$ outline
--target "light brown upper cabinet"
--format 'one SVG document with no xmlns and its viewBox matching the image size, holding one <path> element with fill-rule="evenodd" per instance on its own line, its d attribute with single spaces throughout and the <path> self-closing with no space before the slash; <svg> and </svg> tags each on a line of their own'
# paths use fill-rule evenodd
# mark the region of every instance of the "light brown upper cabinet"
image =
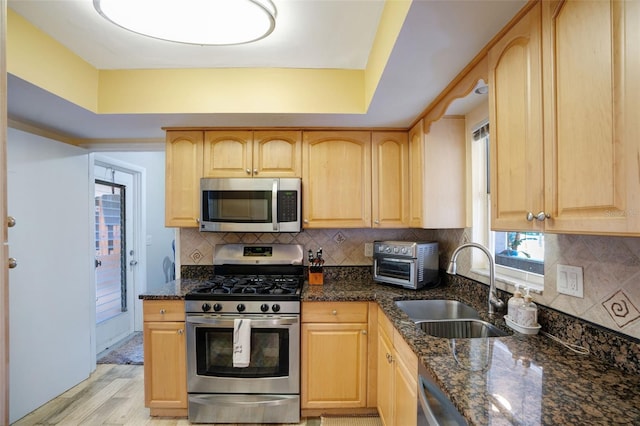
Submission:
<svg viewBox="0 0 640 426">
<path fill-rule="evenodd" d="M 541 47 L 541 8 L 539 3 L 513 27 L 503 37 L 488 53 L 489 70 L 490 138 L 491 151 L 490 155 L 492 215 L 492 230 L 522 230 L 543 228 L 543 222 L 537 220 L 527 221 L 528 213 L 537 214 L 544 210 L 542 116 Z"/>
<path fill-rule="evenodd" d="M 363 131 L 310 131 L 303 133 L 303 227 L 308 228 L 371 228 L 371 132 Z"/>
<path fill-rule="evenodd" d="M 204 141 L 204 177 L 301 177 L 301 166 L 302 162 L 301 149 L 301 131 L 280 131 L 276 130 L 254 131 L 249 130 L 231 131 L 212 130 L 205 132 Z"/>
<path fill-rule="evenodd" d="M 466 154 L 465 119 L 458 117 L 443 117 L 430 124 L 429 130 L 425 129 L 422 119 L 409 131 L 410 209 L 410 226 L 417 228 L 462 228 L 466 226 Z"/>
<path fill-rule="evenodd" d="M 197 227 L 198 223 L 200 202 L 199 197 L 200 180 L 202 173 L 203 131 L 166 131 L 166 155 L 165 198 L 165 227 Z"/>
<path fill-rule="evenodd" d="M 616 1 L 586 1 L 543 2 L 543 74 L 545 101 L 545 181 L 548 182 L 545 195 L 545 210 L 552 216 L 545 226 L 546 232 L 636 235 L 640 234 L 640 104 L 640 5 L 636 2 Z"/>
<path fill-rule="evenodd" d="M 504 230 L 539 230 L 547 232 L 619 235 L 638 235 L 640 231 L 640 133 L 637 116 L 640 105 L 640 25 L 640 15 L 638 2 L 608 1 L 590 2 L 568 1 L 539 2 L 489 51 L 491 135 L 492 228 Z"/>
<path fill-rule="evenodd" d="M 406 132 L 372 132 L 372 206 L 373 228 L 408 228 L 409 218 L 409 154 L 408 136 Z"/>
</svg>

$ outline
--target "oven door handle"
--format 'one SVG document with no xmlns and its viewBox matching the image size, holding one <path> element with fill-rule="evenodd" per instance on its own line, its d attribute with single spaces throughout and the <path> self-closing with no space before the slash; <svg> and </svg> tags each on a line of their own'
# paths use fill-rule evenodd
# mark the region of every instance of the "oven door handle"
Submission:
<svg viewBox="0 0 640 426">
<path fill-rule="evenodd" d="M 401 263 L 405 263 L 409 264 L 413 262 L 416 259 L 410 258 L 412 259 L 404 259 L 387 257 L 383 257 L 380 259 L 386 262 Z"/>
<path fill-rule="evenodd" d="M 196 316 L 186 316 L 186 323 L 208 325 L 220 327 L 226 327 L 233 328 L 235 320 L 231 319 L 202 315 Z M 299 317 L 295 316 L 296 317 L 281 317 L 265 319 L 255 319 L 251 318 L 252 327 L 261 328 L 294 325 L 299 323 Z"/>
<path fill-rule="evenodd" d="M 272 195 L 272 219 L 273 231 L 278 231 L 278 218 L 277 214 L 278 210 L 278 200 L 279 180 L 274 178 L 273 182 Z"/>
</svg>

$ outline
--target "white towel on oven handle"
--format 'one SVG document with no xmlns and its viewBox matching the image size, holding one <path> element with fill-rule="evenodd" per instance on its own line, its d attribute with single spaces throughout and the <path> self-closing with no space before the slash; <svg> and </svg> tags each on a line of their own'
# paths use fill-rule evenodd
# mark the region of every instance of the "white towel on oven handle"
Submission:
<svg viewBox="0 0 640 426">
<path fill-rule="evenodd" d="M 248 367 L 250 362 L 251 342 L 251 319 L 241 318 L 243 319 L 234 319 L 233 344 L 233 367 L 238 368 L 244 368 Z"/>
</svg>

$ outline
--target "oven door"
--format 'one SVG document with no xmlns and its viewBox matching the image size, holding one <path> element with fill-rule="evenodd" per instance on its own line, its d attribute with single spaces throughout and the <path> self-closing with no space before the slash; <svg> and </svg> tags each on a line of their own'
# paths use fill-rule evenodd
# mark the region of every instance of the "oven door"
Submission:
<svg viewBox="0 0 640 426">
<path fill-rule="evenodd" d="M 189 393 L 250 393 L 254 394 L 265 393 L 298 394 L 300 377 L 300 319 L 298 315 L 265 316 L 261 315 L 223 315 L 187 314 L 187 384 Z M 248 367 L 240 368 L 233 367 L 233 335 L 235 318 L 251 319 L 250 360 Z"/>
<path fill-rule="evenodd" d="M 417 263 L 415 258 L 399 258 L 387 256 L 374 256 L 374 281 L 398 285 L 403 287 L 415 289 L 417 284 Z"/>
</svg>

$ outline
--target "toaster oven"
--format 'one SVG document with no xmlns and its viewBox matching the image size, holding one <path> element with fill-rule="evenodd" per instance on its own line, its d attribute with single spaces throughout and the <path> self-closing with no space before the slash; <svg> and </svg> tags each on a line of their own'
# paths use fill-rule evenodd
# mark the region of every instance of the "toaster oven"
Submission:
<svg viewBox="0 0 640 426">
<path fill-rule="evenodd" d="M 373 278 L 375 282 L 393 285 L 415 290 L 427 287 L 436 287 L 439 283 L 439 265 L 438 242 L 381 241 L 375 241 L 373 257 Z"/>
</svg>

